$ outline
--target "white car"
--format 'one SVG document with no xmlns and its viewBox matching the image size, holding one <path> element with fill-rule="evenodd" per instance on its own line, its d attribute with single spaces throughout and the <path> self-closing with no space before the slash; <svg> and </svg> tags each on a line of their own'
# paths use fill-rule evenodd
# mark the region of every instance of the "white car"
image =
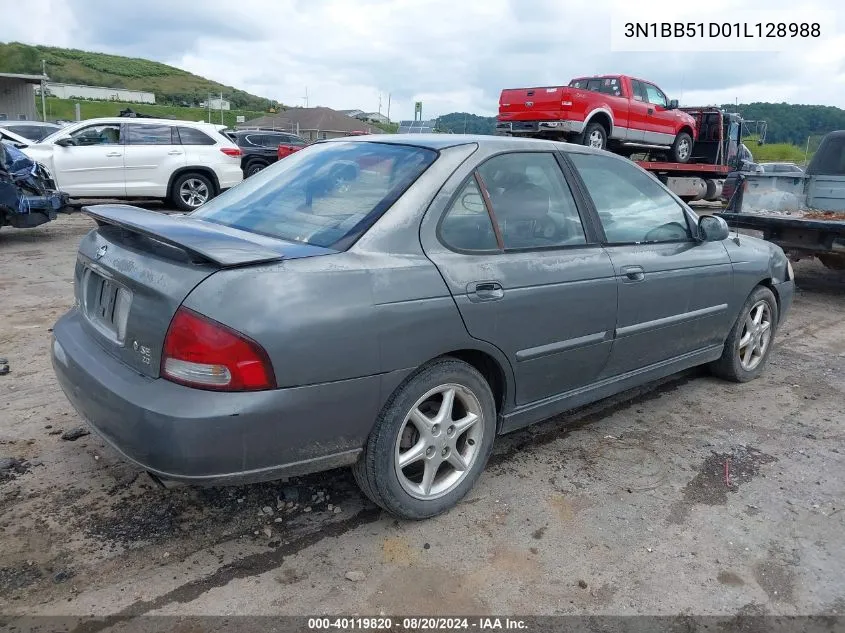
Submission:
<svg viewBox="0 0 845 633">
<path fill-rule="evenodd" d="M 73 198 L 158 198 L 171 200 L 181 211 L 192 211 L 222 191 L 240 183 L 243 178 L 240 164 L 242 151 L 220 131 L 226 126 L 164 119 L 116 117 L 87 120 L 70 124 L 40 141 L 23 148 L 24 153 L 46 166 L 52 172 L 59 188 Z"/>
</svg>

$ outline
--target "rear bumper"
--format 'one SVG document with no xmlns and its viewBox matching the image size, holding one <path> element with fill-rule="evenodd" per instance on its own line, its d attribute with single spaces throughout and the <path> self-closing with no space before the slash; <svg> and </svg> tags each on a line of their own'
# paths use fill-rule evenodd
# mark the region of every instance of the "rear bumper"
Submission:
<svg viewBox="0 0 845 633">
<path fill-rule="evenodd" d="M 577 121 L 556 120 L 554 121 L 497 121 L 495 130 L 499 133 L 504 133 L 516 135 L 523 134 L 533 134 L 541 132 L 580 133 L 584 130 L 584 123 Z"/>
<path fill-rule="evenodd" d="M 374 423 L 381 403 L 382 386 L 395 377 L 389 374 L 294 388 L 248 393 L 224 393 L 192 389 L 165 380 L 146 378 L 106 352 L 82 327 L 80 314 L 74 308 L 56 323 L 51 348 L 53 366 L 60 385 L 74 407 L 104 439 L 129 460 L 163 479 L 199 484 L 245 483 L 319 471 L 355 462 Z"/>
</svg>

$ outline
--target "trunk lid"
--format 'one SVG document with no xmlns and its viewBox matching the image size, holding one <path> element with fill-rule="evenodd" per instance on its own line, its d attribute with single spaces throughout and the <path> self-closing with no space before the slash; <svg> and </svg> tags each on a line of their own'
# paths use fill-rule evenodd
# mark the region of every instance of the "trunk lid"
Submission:
<svg viewBox="0 0 845 633">
<path fill-rule="evenodd" d="M 503 90 L 500 96 L 498 121 L 538 120 L 557 120 L 561 119 L 562 102 L 569 88 L 562 87 L 545 87 L 510 89 Z"/>
<path fill-rule="evenodd" d="M 83 210 L 99 224 L 81 242 L 75 269 L 74 288 L 77 306 L 83 315 L 87 329 L 106 351 L 146 376 L 158 378 L 164 338 L 173 315 L 190 292 L 207 277 L 224 268 L 271 263 L 294 258 L 330 254 L 333 250 L 305 244 L 296 244 L 249 233 L 182 215 L 167 215 L 126 205 L 97 205 Z"/>
</svg>

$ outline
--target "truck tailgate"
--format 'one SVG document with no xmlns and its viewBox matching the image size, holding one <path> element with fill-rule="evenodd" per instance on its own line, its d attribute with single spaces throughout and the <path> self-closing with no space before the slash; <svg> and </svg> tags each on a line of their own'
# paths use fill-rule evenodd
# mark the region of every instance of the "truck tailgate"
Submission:
<svg viewBox="0 0 845 633">
<path fill-rule="evenodd" d="M 562 103 L 564 95 L 568 90 L 564 87 L 539 87 L 533 88 L 506 89 L 501 92 L 499 107 L 499 121 L 536 120 L 558 120 L 562 118 Z"/>
</svg>

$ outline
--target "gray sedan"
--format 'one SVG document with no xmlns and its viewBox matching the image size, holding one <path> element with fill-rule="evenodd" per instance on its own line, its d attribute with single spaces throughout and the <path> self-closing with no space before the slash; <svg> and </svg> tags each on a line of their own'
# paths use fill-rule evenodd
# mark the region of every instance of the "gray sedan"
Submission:
<svg viewBox="0 0 845 633">
<path fill-rule="evenodd" d="M 470 490 L 484 468 L 496 436 L 692 366 L 708 364 L 715 374 L 740 383 L 759 377 L 771 352 L 773 336 L 792 302 L 793 272 L 780 247 L 748 236 L 731 236 L 721 218 L 696 215 L 652 176 L 624 158 L 581 146 L 537 140 L 451 135 L 389 135 L 323 142 L 290 156 L 187 215 L 164 215 L 128 206 L 96 206 L 86 210 L 99 224 L 81 242 L 75 273 L 76 305 L 55 324 L 52 357 L 58 380 L 73 405 L 114 448 L 159 479 L 201 484 L 244 483 L 351 465 L 365 495 L 400 517 L 426 518 L 451 508 Z"/>
</svg>

